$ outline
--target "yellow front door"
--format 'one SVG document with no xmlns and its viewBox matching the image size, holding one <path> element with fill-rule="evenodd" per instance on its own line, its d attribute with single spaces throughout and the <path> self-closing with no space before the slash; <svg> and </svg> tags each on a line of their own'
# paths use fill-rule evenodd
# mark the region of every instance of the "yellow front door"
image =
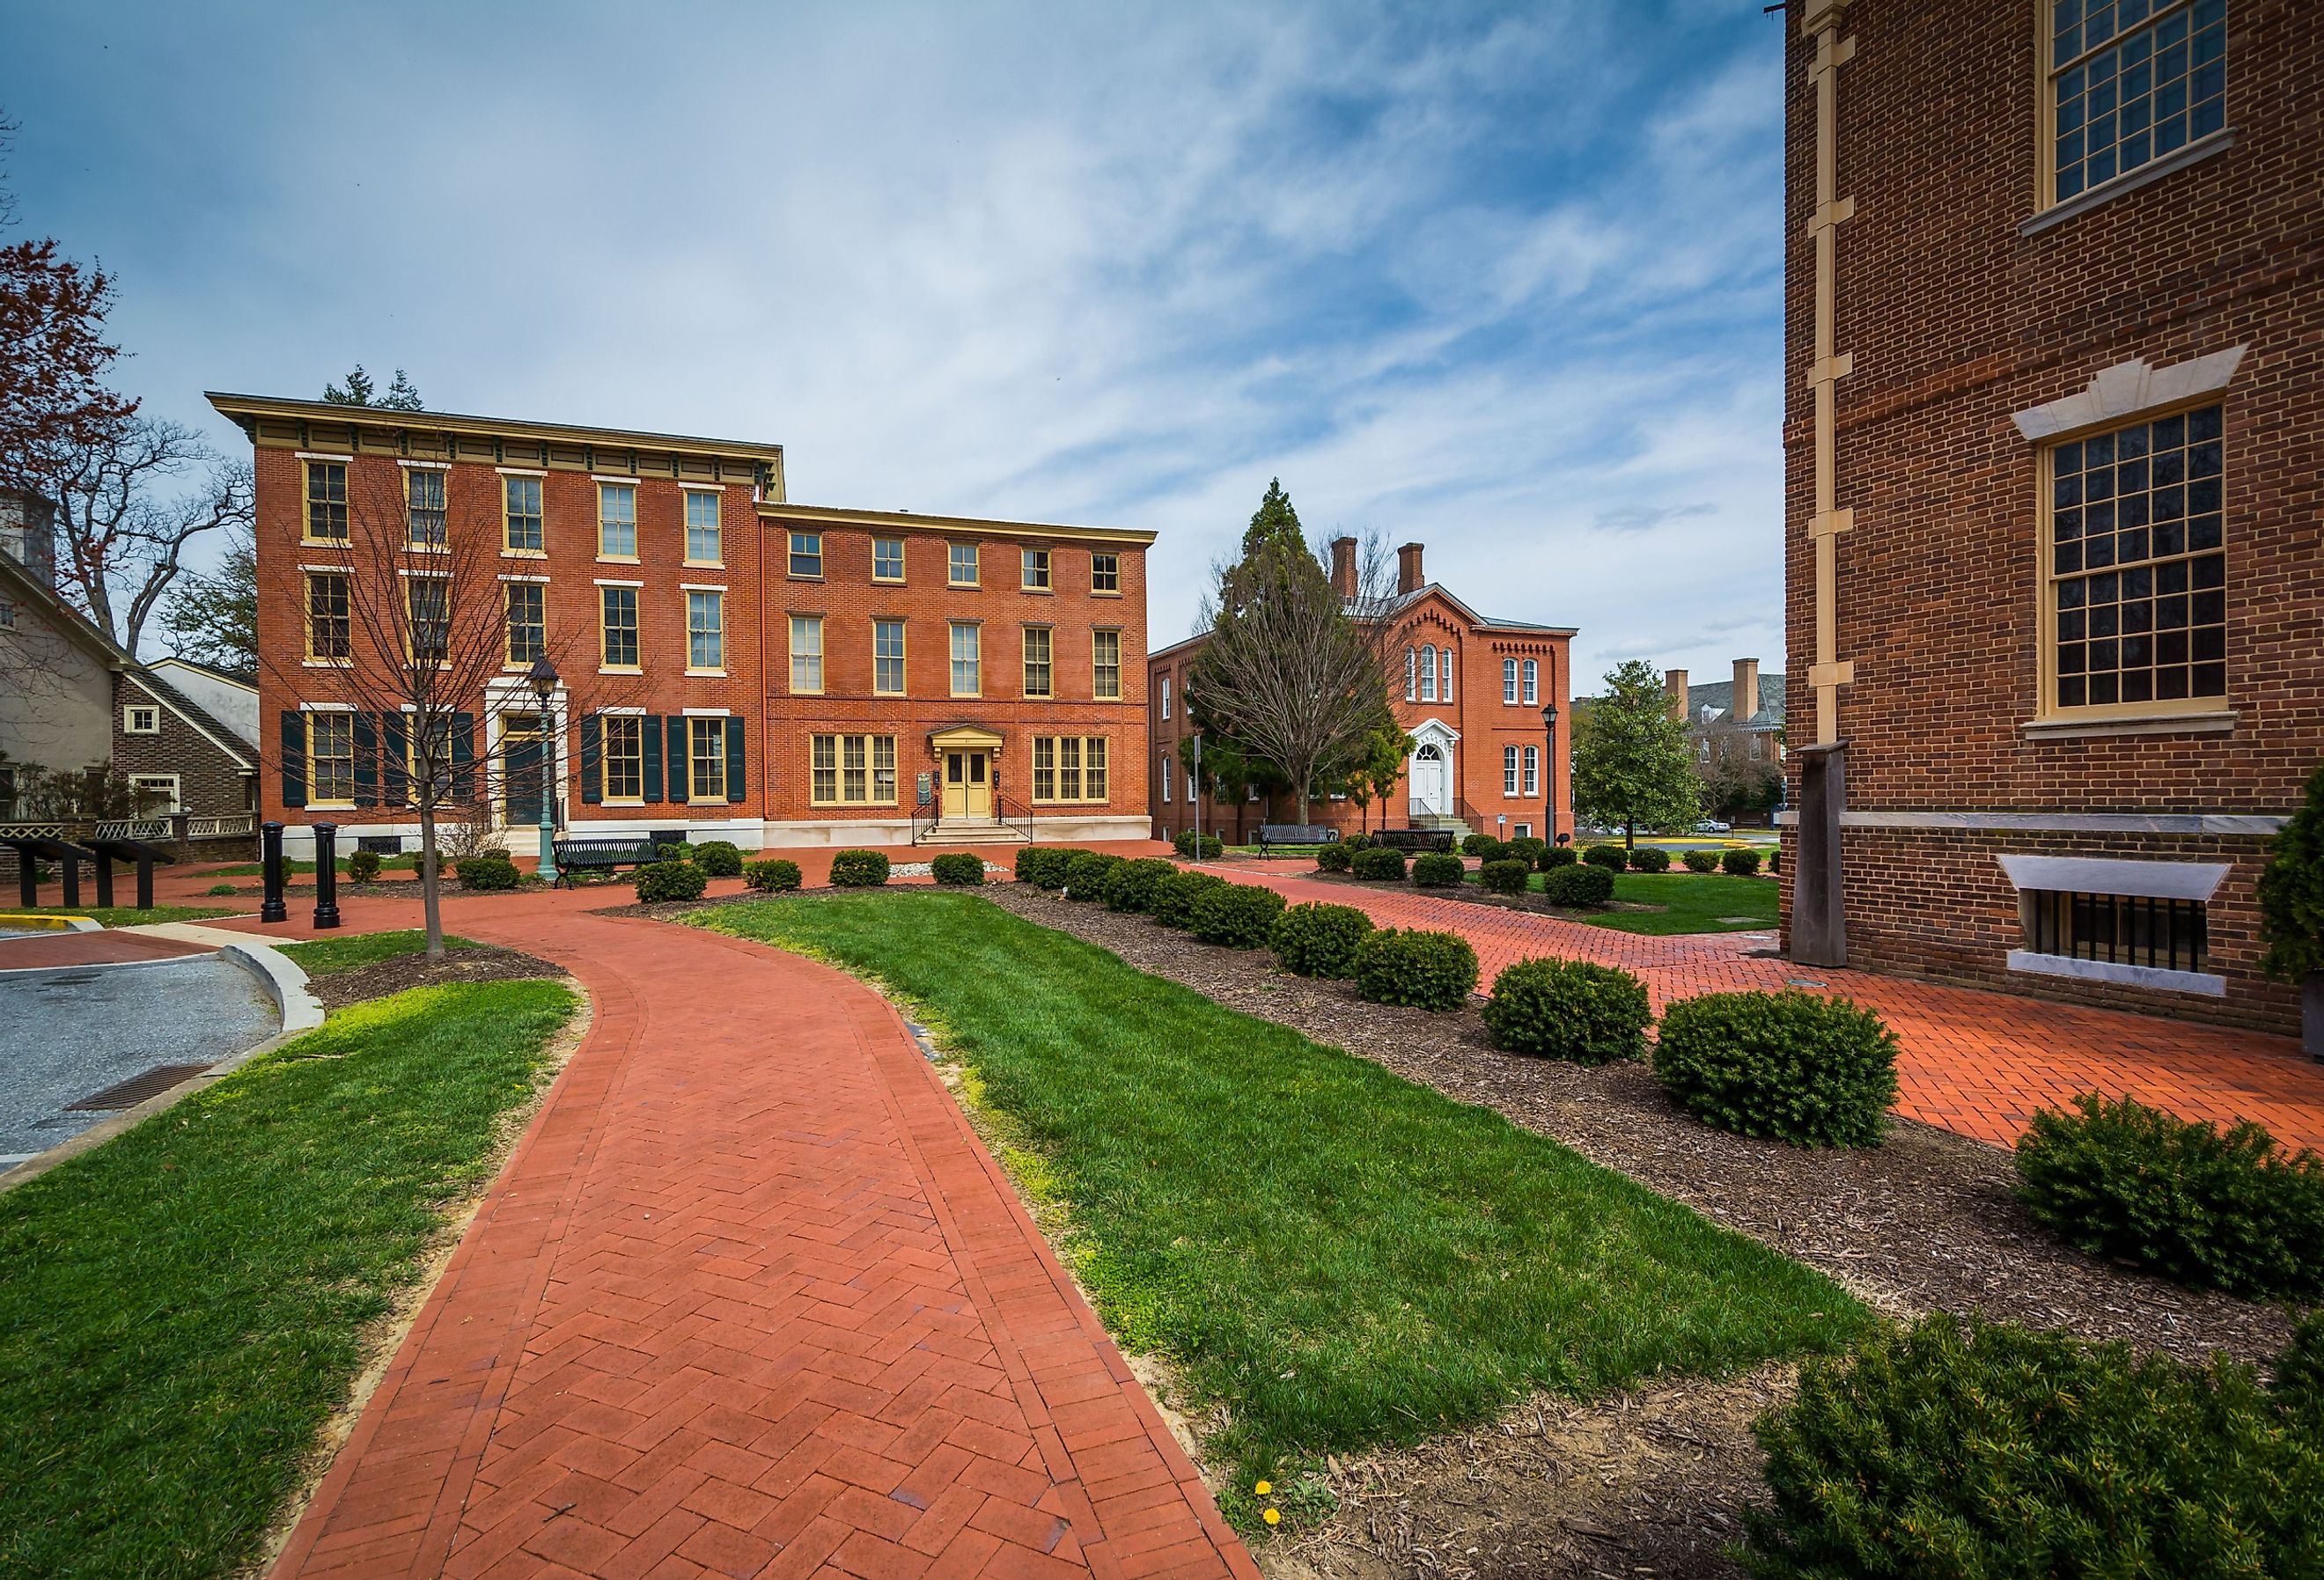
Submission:
<svg viewBox="0 0 2324 1580">
<path fill-rule="evenodd" d="M 945 753 L 944 817 L 957 818 L 990 818 L 991 806 L 988 753 L 982 750 L 952 749 Z"/>
</svg>

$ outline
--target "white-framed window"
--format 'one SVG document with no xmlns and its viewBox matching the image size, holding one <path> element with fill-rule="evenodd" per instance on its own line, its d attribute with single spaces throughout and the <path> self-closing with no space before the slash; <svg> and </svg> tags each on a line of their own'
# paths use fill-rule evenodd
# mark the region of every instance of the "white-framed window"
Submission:
<svg viewBox="0 0 2324 1580">
<path fill-rule="evenodd" d="M 1166 674 L 1159 679 L 1159 697 L 1160 718 L 1167 723 L 1171 717 L 1171 677 Z"/>
<path fill-rule="evenodd" d="M 1436 651 L 1433 645 L 1424 644 L 1420 650 L 1420 681 L 1419 700 L 1425 702 L 1436 701 L 1437 689 L 1436 674 Z"/>
<path fill-rule="evenodd" d="M 1191 804 L 1196 799 L 1197 792 L 1195 778 L 1193 771 L 1189 768 L 1185 773 L 1185 800 Z"/>
<path fill-rule="evenodd" d="M 955 697 L 981 696 L 981 626 L 974 622 L 953 622 L 950 626 L 950 691 Z"/>
<path fill-rule="evenodd" d="M 139 773 L 128 776 L 134 809 L 138 815 L 174 814 L 182 809 L 180 801 L 180 776 L 176 774 Z"/>
<path fill-rule="evenodd" d="M 637 490 L 635 485 L 602 483 L 598 484 L 599 559 L 634 560 L 638 558 L 636 516 Z"/>
<path fill-rule="evenodd" d="M 901 583 L 906 579 L 904 540 L 898 538 L 876 538 L 872 539 L 872 577 L 874 581 L 887 583 Z"/>
<path fill-rule="evenodd" d="M 1406 695 L 1407 702 L 1416 700 L 1418 696 L 1417 666 L 1417 656 L 1415 649 L 1408 647 L 1406 655 Z"/>
<path fill-rule="evenodd" d="M 796 694 L 817 694 L 824 690 L 824 623 L 821 615 L 794 614 L 789 617 L 790 690 Z"/>
<path fill-rule="evenodd" d="M 1455 700 L 1452 650 L 1448 647 L 1439 650 L 1439 682 L 1440 700 L 1450 704 Z"/>
<path fill-rule="evenodd" d="M 903 620 L 874 620 L 874 692 L 879 695 L 902 696 L 907 690 L 906 628 Z"/>
<path fill-rule="evenodd" d="M 158 735 L 161 731 L 161 709 L 157 705 L 130 704 L 124 707 L 123 733 L 129 735 Z"/>
<path fill-rule="evenodd" d="M 1520 771 L 1518 748 L 1514 745 L 1504 746 L 1503 755 L 1504 779 L 1504 796 L 1514 797 L 1519 794 L 1519 781 Z"/>
<path fill-rule="evenodd" d="M 686 561 L 694 565 L 717 565 L 723 563 L 722 494 L 716 490 L 685 490 Z"/>
<path fill-rule="evenodd" d="M 716 671 L 724 670 L 724 593 L 715 590 L 687 590 L 688 670 Z"/>
<path fill-rule="evenodd" d="M 1526 744 L 1523 750 L 1523 783 L 1521 794 L 1527 798 L 1536 798 L 1540 793 L 1540 747 Z"/>
<path fill-rule="evenodd" d="M 1521 838 L 1532 836 L 1533 831 L 1533 826 L 1529 823 L 1521 822 L 1514 825 L 1514 834 L 1513 837 Z"/>
<path fill-rule="evenodd" d="M 1538 661 L 1532 659 L 1526 659 L 1522 666 L 1522 703 L 1530 706 L 1538 702 Z"/>
<path fill-rule="evenodd" d="M 1159 778 L 1162 802 L 1167 805 L 1172 802 L 1173 781 L 1174 777 L 1168 754 L 1165 752 L 1159 762 Z"/>
<path fill-rule="evenodd" d="M 1517 705 L 1519 700 L 1519 664 L 1517 659 L 1504 659 L 1502 670 L 1503 700 L 1505 705 Z"/>
</svg>

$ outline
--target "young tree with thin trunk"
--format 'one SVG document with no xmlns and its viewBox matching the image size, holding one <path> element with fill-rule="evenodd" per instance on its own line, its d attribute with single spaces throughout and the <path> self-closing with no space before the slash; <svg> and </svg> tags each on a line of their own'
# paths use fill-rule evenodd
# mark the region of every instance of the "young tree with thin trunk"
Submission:
<svg viewBox="0 0 2324 1580">
<path fill-rule="evenodd" d="M 1622 824 L 1626 846 L 1634 846 L 1637 828 L 1689 827 L 1699 815 L 1701 788 L 1689 751 L 1686 723 L 1671 713 L 1671 697 L 1651 664 L 1634 659 L 1606 674 L 1607 692 L 1577 718 L 1572 770 L 1572 796 L 1577 810 L 1597 822 Z"/>
</svg>

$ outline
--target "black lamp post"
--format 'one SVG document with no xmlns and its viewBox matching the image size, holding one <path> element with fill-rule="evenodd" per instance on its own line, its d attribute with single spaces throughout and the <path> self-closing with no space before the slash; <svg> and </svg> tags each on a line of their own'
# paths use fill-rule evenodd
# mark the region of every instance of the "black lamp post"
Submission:
<svg viewBox="0 0 2324 1580">
<path fill-rule="evenodd" d="M 1559 710 L 1553 702 L 1545 706 L 1540 712 L 1546 735 L 1546 755 L 1545 764 L 1544 789 L 1546 823 L 1552 845 L 1556 845 L 1558 838 L 1554 801 L 1554 786 L 1556 747 L 1556 730 Z"/>
<path fill-rule="evenodd" d="M 554 799 L 557 780 L 555 772 L 557 739 L 552 726 L 551 698 L 559 680 L 557 669 L 545 655 L 535 660 L 527 677 L 540 704 L 540 748 L 542 755 L 540 768 L 540 806 L 538 874 L 543 882 L 553 886 L 559 880 L 554 859 Z"/>
</svg>

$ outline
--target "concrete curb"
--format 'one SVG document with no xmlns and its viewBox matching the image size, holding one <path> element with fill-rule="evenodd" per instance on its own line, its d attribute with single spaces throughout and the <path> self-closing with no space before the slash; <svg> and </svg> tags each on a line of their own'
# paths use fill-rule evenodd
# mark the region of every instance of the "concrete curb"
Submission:
<svg viewBox="0 0 2324 1580">
<path fill-rule="evenodd" d="M 21 912 L 0 912 L 0 926 L 36 929 L 42 931 L 103 931 L 101 924 L 89 918 L 78 916 L 57 916 Z"/>
<path fill-rule="evenodd" d="M 188 942 L 217 945 L 218 952 L 259 979 L 277 1005 L 282 1026 L 277 1033 L 132 1108 L 121 1112 L 38 1155 L 0 1172 L 0 1195 L 13 1189 L 104 1143 L 238 1069 L 249 1061 L 277 1049 L 321 1025 L 325 1013 L 308 988 L 308 975 L 279 950 L 245 935 L 189 924 L 152 924 L 122 930 L 152 934 Z"/>
</svg>

